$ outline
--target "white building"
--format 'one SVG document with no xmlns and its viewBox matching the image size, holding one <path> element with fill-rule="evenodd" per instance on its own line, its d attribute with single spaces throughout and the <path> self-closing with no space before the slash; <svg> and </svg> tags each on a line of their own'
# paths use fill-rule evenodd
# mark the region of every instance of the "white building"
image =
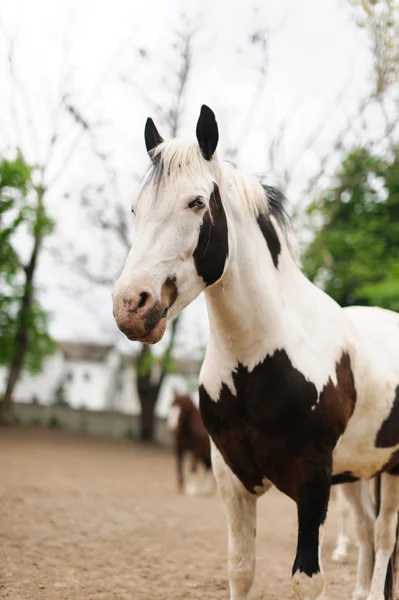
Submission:
<svg viewBox="0 0 399 600">
<path fill-rule="evenodd" d="M 49 405 L 62 399 L 74 408 L 85 408 L 89 410 L 116 410 L 124 413 L 136 415 L 140 414 L 140 407 L 136 383 L 136 371 L 134 365 L 134 355 L 121 354 L 115 346 L 91 343 L 59 342 L 57 351 L 45 361 L 42 372 L 34 375 L 24 371 L 16 387 L 14 397 L 16 402 L 29 403 L 34 402 Z M 166 417 L 175 391 L 190 392 L 196 401 L 199 364 L 196 360 L 185 359 L 177 362 L 177 373 L 170 374 L 166 377 L 161 389 L 156 408 L 156 415 L 162 418 Z M 5 368 L 0 368 L 0 388 L 4 389 L 6 374 Z"/>
</svg>

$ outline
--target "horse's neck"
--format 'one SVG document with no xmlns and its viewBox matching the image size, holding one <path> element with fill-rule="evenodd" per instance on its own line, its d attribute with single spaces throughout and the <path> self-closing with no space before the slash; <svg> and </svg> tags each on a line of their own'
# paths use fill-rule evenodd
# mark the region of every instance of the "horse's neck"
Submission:
<svg viewBox="0 0 399 600">
<path fill-rule="evenodd" d="M 287 335 L 295 335 L 295 331 L 301 328 L 303 318 L 311 300 L 313 286 L 303 275 L 291 255 L 283 232 L 278 231 L 281 247 L 277 269 L 274 264 L 267 245 L 260 231 L 256 220 L 252 219 L 246 227 L 234 232 L 236 243 L 226 271 L 221 281 L 207 290 L 206 295 L 211 332 L 210 343 L 216 348 L 228 354 L 232 360 L 248 365 L 281 345 Z"/>
</svg>

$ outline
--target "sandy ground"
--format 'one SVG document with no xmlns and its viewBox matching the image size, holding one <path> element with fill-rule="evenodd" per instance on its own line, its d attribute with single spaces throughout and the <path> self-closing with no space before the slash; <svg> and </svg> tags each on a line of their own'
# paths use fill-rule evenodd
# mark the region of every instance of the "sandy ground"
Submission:
<svg viewBox="0 0 399 600">
<path fill-rule="evenodd" d="M 20 429 L 0 430 L 0 598 L 12 600 L 228 600 L 228 587 L 226 573 L 226 525 L 221 501 L 216 497 L 181 497 L 176 494 L 173 456 L 156 449 L 139 447 L 128 442 L 76 436 L 59 431 Z M 252 600 L 293 599 L 290 576 L 295 549 L 296 527 L 295 505 L 274 490 L 258 502 L 257 571 Z M 352 596 L 355 570 L 355 550 L 346 566 L 335 565 L 330 559 L 336 528 L 335 506 L 332 502 L 327 523 L 323 555 L 328 600 L 347 600 Z"/>
</svg>

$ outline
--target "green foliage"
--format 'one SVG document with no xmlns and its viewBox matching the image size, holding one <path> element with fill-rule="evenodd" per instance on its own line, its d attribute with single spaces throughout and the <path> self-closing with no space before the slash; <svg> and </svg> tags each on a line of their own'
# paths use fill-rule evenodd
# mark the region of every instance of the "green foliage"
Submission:
<svg viewBox="0 0 399 600">
<path fill-rule="evenodd" d="M 9 288 L 13 285 L 21 267 L 21 263 L 17 252 L 14 247 L 13 240 L 14 235 L 28 218 L 28 213 L 25 199 L 27 195 L 32 172 L 31 168 L 25 163 L 21 155 L 17 155 L 16 159 L 12 161 L 4 159 L 0 161 L 0 287 L 1 291 L 0 304 L 0 327 L 2 323 L 1 318 L 2 314 L 1 309 L 5 306 L 5 313 L 9 312 L 14 296 Z"/>
<path fill-rule="evenodd" d="M 157 362 L 157 358 L 151 351 L 148 346 L 143 346 L 137 365 L 137 373 L 139 377 L 147 377 L 151 372 L 153 365 Z"/>
<path fill-rule="evenodd" d="M 55 390 L 54 397 L 54 404 L 57 405 L 69 406 L 68 402 L 66 397 L 65 384 L 62 380 L 58 385 Z"/>
<path fill-rule="evenodd" d="M 357 148 L 347 155 L 336 173 L 334 185 L 324 193 L 322 197 L 310 207 L 309 214 L 315 223 L 320 223 L 313 240 L 303 257 L 304 271 L 341 305 L 376 305 L 393 310 L 399 311 L 399 153 L 388 161 L 372 154 L 366 148 Z"/>
<path fill-rule="evenodd" d="M 8 188 L 11 190 L 19 190 L 23 195 L 27 194 L 31 180 L 32 172 L 33 168 L 26 163 L 21 153 L 18 152 L 16 158 L 12 160 L 2 159 L 0 162 L 0 191 L 6 190 Z"/>
<path fill-rule="evenodd" d="M 135 432 L 132 426 L 127 426 L 123 433 L 123 438 L 129 440 L 133 440 L 137 437 Z"/>
<path fill-rule="evenodd" d="M 40 306 L 37 300 L 34 300 L 29 315 L 27 337 L 28 335 L 28 350 L 25 362 L 25 367 L 32 373 L 36 373 L 40 372 L 42 368 L 43 360 L 49 355 L 55 352 L 56 348 L 56 344 L 48 334 L 48 315 Z M 0 340 L 0 364 L 7 365 L 13 360 L 14 350 L 14 346 L 17 327 L 17 307 L 20 290 L 15 288 L 16 295 L 14 303 L 10 302 L 4 307 L 7 309 L 0 312 L 0 324 L 2 334 Z M 8 306 L 13 309 L 7 311 Z"/>
<path fill-rule="evenodd" d="M 153 367 L 159 364 L 162 370 L 168 373 L 172 373 L 176 372 L 176 364 L 171 356 L 171 352 L 169 348 L 160 356 L 156 356 L 148 345 L 144 345 L 138 361 L 137 362 L 137 370 L 138 376 L 143 378 L 150 377 Z"/>
<path fill-rule="evenodd" d="M 51 428 L 60 428 L 61 426 L 61 424 L 56 414 L 51 414 L 48 419 L 48 427 Z"/>
<path fill-rule="evenodd" d="M 33 185 L 32 178 L 35 170 L 25 162 L 22 156 L 19 152 L 14 160 L 0 159 L 0 364 L 9 365 L 13 358 L 18 326 L 18 318 L 26 280 L 26 268 L 18 251 L 16 239 L 21 234 L 32 240 L 36 237 L 40 239 L 52 232 L 54 222 L 46 215 L 43 203 L 43 189 Z M 48 334 L 48 316 L 34 296 L 28 315 L 27 340 L 27 352 L 25 366 L 32 372 L 39 372 L 44 358 L 55 350 L 55 346 Z"/>
</svg>

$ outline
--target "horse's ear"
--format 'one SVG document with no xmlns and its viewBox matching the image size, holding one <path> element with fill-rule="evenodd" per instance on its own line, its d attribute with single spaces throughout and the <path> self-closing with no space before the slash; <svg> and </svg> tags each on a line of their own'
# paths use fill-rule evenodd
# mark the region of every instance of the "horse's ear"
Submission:
<svg viewBox="0 0 399 600">
<path fill-rule="evenodd" d="M 164 141 L 160 135 L 152 119 L 148 118 L 146 122 L 144 135 L 147 152 L 149 153 L 153 150 L 160 144 Z"/>
<path fill-rule="evenodd" d="M 211 109 L 205 105 L 202 105 L 199 119 L 198 120 L 196 130 L 196 135 L 202 154 L 206 160 L 211 160 L 217 146 L 219 137 L 218 128 L 215 115 Z"/>
</svg>

